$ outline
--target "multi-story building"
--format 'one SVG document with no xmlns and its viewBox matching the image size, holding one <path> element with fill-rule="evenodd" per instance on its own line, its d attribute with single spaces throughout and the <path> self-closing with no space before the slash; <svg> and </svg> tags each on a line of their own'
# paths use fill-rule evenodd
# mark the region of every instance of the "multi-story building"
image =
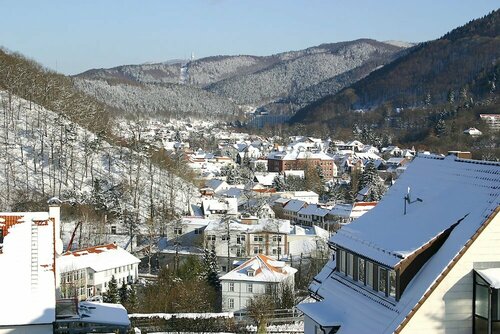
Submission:
<svg viewBox="0 0 500 334">
<path fill-rule="evenodd" d="M 293 291 L 294 285 L 294 275 L 298 270 L 291 267 L 284 262 L 275 260 L 262 254 L 260 254 L 253 257 L 225 275 L 220 278 L 222 286 L 222 305 L 223 311 L 241 311 L 245 309 L 250 305 L 250 301 L 257 296 L 264 295 L 279 294 L 281 285 L 287 284 Z"/>
<path fill-rule="evenodd" d="M 321 151 L 290 150 L 291 151 L 274 151 L 270 153 L 267 158 L 268 160 L 268 172 L 282 172 L 290 170 L 304 170 L 310 168 L 315 168 L 320 167 L 326 181 L 337 176 L 337 168 L 332 157 Z"/>
<path fill-rule="evenodd" d="M 96 295 L 102 295 L 108 290 L 110 281 L 114 276 L 119 286 L 136 282 L 138 278 L 138 266 L 140 260 L 122 248 L 114 244 L 97 246 L 64 253 L 57 261 L 61 274 L 61 294 L 63 298 L 76 298 L 83 300 Z"/>
<path fill-rule="evenodd" d="M 205 242 L 205 247 L 210 248 L 214 248 L 219 258 L 222 269 L 222 271 L 226 272 L 231 269 L 226 260 L 229 253 L 229 258 L 234 259 L 244 259 L 259 254 L 261 254 L 279 259 L 292 256 L 305 255 L 309 255 L 315 252 L 318 247 L 322 247 L 328 237 L 328 232 L 318 227 L 309 227 L 291 226 L 289 220 L 275 219 L 259 219 L 252 223 L 242 223 L 248 220 L 236 221 L 213 221 L 209 223 L 204 232 Z"/>
</svg>

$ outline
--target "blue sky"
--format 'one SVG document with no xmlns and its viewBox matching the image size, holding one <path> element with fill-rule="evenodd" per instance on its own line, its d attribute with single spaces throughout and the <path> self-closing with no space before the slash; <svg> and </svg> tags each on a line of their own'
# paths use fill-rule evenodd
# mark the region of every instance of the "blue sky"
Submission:
<svg viewBox="0 0 500 334">
<path fill-rule="evenodd" d="M 319 44 L 365 38 L 384 40 L 423 41 L 438 38 L 448 31 L 471 20 L 482 16 L 497 8 L 498 2 L 491 0 L 422 0 L 417 1 L 391 0 L 359 0 L 355 1 L 319 0 L 181 0 L 176 1 L 158 0 L 53 0 L 49 1 L 31 0 L 0 0 L 0 46 L 18 52 L 64 74 L 75 74 L 88 69 L 149 62 L 156 62 L 189 57 L 193 51 L 196 58 L 217 55 L 232 55 L 241 54 L 268 55 L 289 50 L 296 50 Z"/>
</svg>

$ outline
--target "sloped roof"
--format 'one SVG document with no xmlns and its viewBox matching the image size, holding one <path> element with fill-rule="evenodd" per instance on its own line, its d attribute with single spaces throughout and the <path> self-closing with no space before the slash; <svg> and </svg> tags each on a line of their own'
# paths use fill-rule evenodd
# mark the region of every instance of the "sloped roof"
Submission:
<svg viewBox="0 0 500 334">
<path fill-rule="evenodd" d="M 297 269 L 291 267 L 283 261 L 278 261 L 262 254 L 260 254 L 250 259 L 220 278 L 222 280 L 239 280 L 248 281 L 271 282 L 281 282 L 297 272 Z M 248 271 L 254 271 L 254 276 L 249 276 Z"/>
<path fill-rule="evenodd" d="M 57 261 L 61 272 L 66 272 L 88 268 L 90 268 L 97 272 L 113 268 L 141 262 L 140 260 L 122 248 L 114 244 L 107 244 L 109 245 L 96 246 L 65 253 Z"/>
<path fill-rule="evenodd" d="M 303 201 L 299 200 L 292 199 L 284 206 L 284 210 L 286 210 L 296 212 L 300 211 L 307 203 Z"/>
<path fill-rule="evenodd" d="M 398 301 L 392 305 L 381 303 L 359 288 L 348 286 L 339 280 L 336 272 L 332 273 L 318 285 L 313 288 L 325 299 L 316 306 L 298 306 L 305 312 L 320 321 L 331 322 L 335 319 L 341 326 L 339 333 L 393 333 L 403 322 L 406 317 L 444 273 L 475 233 L 479 231 L 482 225 L 497 214 L 500 203 L 500 164 L 480 161 L 457 159 L 451 156 L 446 158 L 428 155 L 417 157 L 377 206 L 367 214 L 342 229 L 329 240 L 334 243 L 386 265 L 393 266 L 417 250 L 431 239 L 458 222 L 444 243 L 413 278 Z M 403 212 L 404 197 L 408 192 L 408 186 L 412 204 L 407 204 L 407 215 Z M 417 198 L 421 198 L 423 202 L 412 202 Z M 362 313 L 363 321 L 357 316 Z"/>
<path fill-rule="evenodd" d="M 316 205 L 308 205 L 307 207 L 303 208 L 299 211 L 299 214 L 306 215 L 312 215 L 322 217 L 326 216 L 329 212 L 329 210 L 318 206 Z"/>
</svg>

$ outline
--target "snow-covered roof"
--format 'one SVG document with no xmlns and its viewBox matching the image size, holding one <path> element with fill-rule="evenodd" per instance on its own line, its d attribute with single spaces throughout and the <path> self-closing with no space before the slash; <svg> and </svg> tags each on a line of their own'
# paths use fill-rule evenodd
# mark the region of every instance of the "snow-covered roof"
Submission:
<svg viewBox="0 0 500 334">
<path fill-rule="evenodd" d="M 500 268 L 489 268 L 491 269 L 477 270 L 477 272 L 486 282 L 490 284 L 490 288 L 491 287 L 495 289 L 500 289 Z"/>
<path fill-rule="evenodd" d="M 357 219 L 377 205 L 377 202 L 356 202 L 353 204 L 344 204 L 340 203 L 335 205 L 330 211 L 329 214 L 333 216 L 337 216 L 339 217 Z"/>
<path fill-rule="evenodd" d="M 299 212 L 299 214 L 306 215 L 311 215 L 315 216 L 322 217 L 326 216 L 329 212 L 331 210 L 323 208 L 316 205 L 309 205 L 306 207 L 302 208 Z"/>
<path fill-rule="evenodd" d="M 140 260 L 122 248 L 114 244 L 107 244 L 109 245 L 97 246 L 65 253 L 57 260 L 57 264 L 61 272 L 68 272 L 82 269 L 91 268 L 96 272 L 100 272 L 108 269 L 139 263 Z"/>
<path fill-rule="evenodd" d="M 458 159 L 454 156 L 442 157 L 428 155 L 417 157 L 374 209 L 349 225 L 341 228 L 330 240 L 334 243 L 388 266 L 394 266 L 445 230 L 456 224 L 443 244 L 412 279 L 397 302 L 391 303 L 367 294 L 362 288 L 344 279 L 335 272 L 331 273 L 321 284 L 314 287 L 323 300 L 314 306 L 300 305 L 300 309 L 320 323 L 330 323 L 337 322 L 342 327 L 338 333 L 393 333 L 410 312 L 458 255 L 465 245 L 487 220 L 496 214 L 500 203 L 500 163 Z M 404 215 L 404 198 L 409 192 L 411 205 L 407 203 L 407 211 Z M 493 271 L 490 277 L 492 282 L 498 277 Z M 417 197 L 423 201 L 416 201 Z"/>
<path fill-rule="evenodd" d="M 470 220 L 472 212 L 479 218 L 481 213 L 489 204 L 488 199 L 500 195 L 500 164 L 476 163 L 468 161 L 455 160 L 455 156 L 450 156 L 444 159 L 435 157 L 426 157 L 420 156 L 414 161 L 377 206 L 377 210 L 371 210 L 369 215 L 365 215 L 332 236 L 331 242 L 368 257 L 376 261 L 389 266 L 394 266 L 404 258 L 411 254 L 442 232 L 463 218 Z M 406 205 L 408 213 L 404 214 L 404 199 L 409 190 L 412 203 Z M 423 221 L 428 221 L 429 217 L 433 217 L 434 224 L 422 224 Z M 423 202 L 416 201 L 419 197 Z M 382 222 L 377 224 L 373 221 Z"/>
<path fill-rule="evenodd" d="M 315 225 L 311 226 L 292 225 L 290 231 L 290 235 L 295 235 L 300 236 L 298 235 L 318 236 L 327 239 L 329 235 L 329 232 L 320 227 Z"/>
<path fill-rule="evenodd" d="M 100 303 L 94 302 L 83 301 L 79 303 L 78 313 L 80 318 L 79 321 L 97 324 L 104 324 L 124 326 L 130 326 L 130 321 L 126 309 L 122 305 L 118 304 Z"/>
<path fill-rule="evenodd" d="M 284 206 L 284 210 L 296 212 L 300 211 L 307 203 L 303 201 L 299 200 L 291 199 L 293 200 L 288 201 L 286 205 Z"/>
<path fill-rule="evenodd" d="M 229 187 L 227 183 L 225 181 L 218 179 L 210 179 L 205 182 L 206 187 L 209 188 L 213 189 L 215 191 L 219 191 L 225 189 Z"/>
<path fill-rule="evenodd" d="M 281 282 L 297 272 L 297 269 L 291 267 L 283 261 L 277 261 L 265 255 L 260 254 L 255 256 L 231 271 L 221 277 L 221 281 L 228 280 L 256 281 L 261 282 Z M 249 271 L 254 273 L 251 277 Z"/>
<path fill-rule="evenodd" d="M 265 186 L 272 186 L 273 182 L 275 177 L 279 175 L 279 173 L 275 172 L 268 172 L 264 173 L 255 173 L 255 177 L 258 183 L 259 183 Z"/>
</svg>

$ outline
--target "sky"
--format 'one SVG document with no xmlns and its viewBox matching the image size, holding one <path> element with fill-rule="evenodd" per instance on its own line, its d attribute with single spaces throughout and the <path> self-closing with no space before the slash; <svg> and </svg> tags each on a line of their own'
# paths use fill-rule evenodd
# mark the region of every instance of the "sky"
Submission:
<svg viewBox="0 0 500 334">
<path fill-rule="evenodd" d="M 241 54 L 268 55 L 291 50 L 297 50 L 321 44 L 365 38 L 419 42 L 438 38 L 450 30 L 498 8 L 498 2 L 491 0 L 421 0 L 417 1 L 389 0 L 178 0 L 46 0 L 0 0 L 0 46 L 11 51 L 19 52 L 49 68 L 65 74 L 76 74 L 94 68 L 107 68 L 127 64 L 137 64 L 189 58 L 193 52 L 196 58 L 219 55 L 236 55 Z"/>
</svg>

